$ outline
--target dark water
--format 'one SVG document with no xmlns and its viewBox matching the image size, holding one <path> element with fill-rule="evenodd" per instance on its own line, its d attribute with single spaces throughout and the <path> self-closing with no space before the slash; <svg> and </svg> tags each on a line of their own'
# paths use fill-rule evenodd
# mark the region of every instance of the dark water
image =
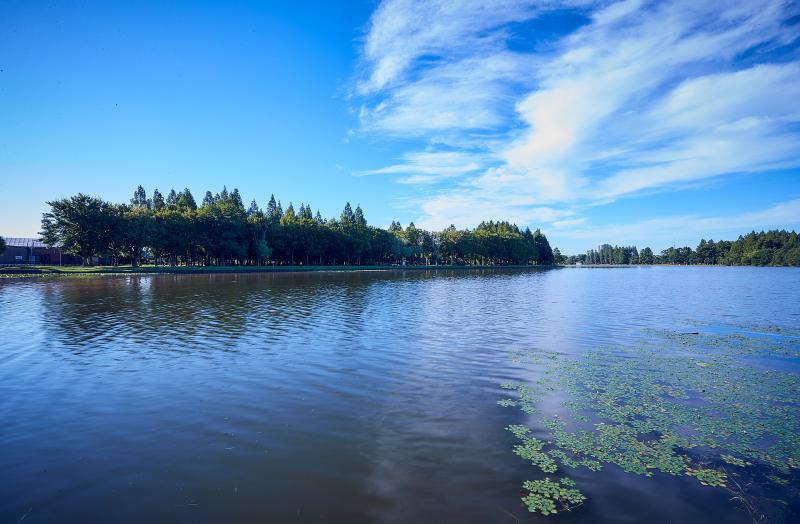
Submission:
<svg viewBox="0 0 800 524">
<path fill-rule="evenodd" d="M 532 518 L 520 504 L 520 484 L 533 476 L 531 466 L 510 451 L 514 440 L 503 427 L 519 422 L 521 413 L 497 406 L 502 382 L 526 378 L 509 357 L 510 351 L 542 348 L 577 353 L 600 345 L 641 342 L 648 329 L 695 330 L 695 320 L 709 326 L 771 325 L 792 328 L 800 326 L 800 270 L 759 268 L 634 268 L 533 271 L 386 272 L 115 277 L 82 279 L 0 281 L 0 522 L 459 522 L 511 522 Z M 557 522 L 749 522 L 748 517 L 722 491 L 700 487 L 693 478 L 658 474 L 648 479 L 609 468 L 600 473 L 576 477 L 589 501 Z"/>
</svg>

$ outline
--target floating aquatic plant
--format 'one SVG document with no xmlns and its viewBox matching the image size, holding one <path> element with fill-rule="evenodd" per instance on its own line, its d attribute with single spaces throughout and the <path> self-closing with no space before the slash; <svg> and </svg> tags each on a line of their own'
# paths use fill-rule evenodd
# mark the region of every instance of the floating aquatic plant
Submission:
<svg viewBox="0 0 800 524">
<path fill-rule="evenodd" d="M 540 513 L 545 516 L 558 513 L 558 511 L 567 511 L 576 507 L 585 501 L 585 496 L 572 486 L 576 484 L 570 479 L 565 477 L 556 482 L 547 478 L 540 480 L 528 481 L 524 482 L 523 487 L 528 493 L 522 499 L 530 512 Z"/>
<path fill-rule="evenodd" d="M 549 434 L 548 440 L 535 439 L 527 426 L 514 425 L 507 428 L 518 440 L 512 450 L 548 475 L 564 467 L 598 471 L 606 464 L 613 464 L 630 473 L 651 476 L 654 472 L 695 477 L 701 485 L 731 490 L 727 472 L 718 465 L 736 466 L 736 475 L 744 475 L 755 464 L 772 471 L 768 479 L 778 484 L 788 483 L 784 477 L 800 466 L 800 379 L 797 374 L 769 365 L 770 359 L 799 356 L 800 340 L 759 336 L 745 336 L 739 333 L 682 335 L 660 332 L 645 346 L 630 348 L 601 348 L 576 356 L 540 351 L 514 354 L 517 361 L 534 363 L 538 376 L 529 383 L 507 383 L 501 387 L 516 393 L 514 397 L 501 400 L 500 405 L 518 408 L 530 415 L 538 414 L 538 422 Z M 530 511 L 548 515 L 559 509 L 558 499 L 544 495 L 560 484 L 547 480 L 526 482 L 527 496 L 522 499 Z M 544 399 L 560 399 L 559 413 L 543 413 Z M 570 486 L 576 501 L 581 493 Z M 744 500 L 738 492 L 732 499 Z"/>
<path fill-rule="evenodd" d="M 702 468 L 691 468 L 687 467 L 685 471 L 687 475 L 695 477 L 702 485 L 707 486 L 726 487 L 727 474 L 717 470 Z"/>
<path fill-rule="evenodd" d="M 547 453 L 542 452 L 545 442 L 528 435 L 530 431 L 528 427 L 516 425 L 506 428 L 510 431 L 522 442 L 513 448 L 514 453 L 527 460 L 531 461 L 531 463 L 546 473 L 553 473 L 558 469 L 556 463 L 551 456 Z"/>
<path fill-rule="evenodd" d="M 744 467 L 752 465 L 752 463 L 730 455 L 726 454 L 720 454 L 720 458 L 727 463 L 733 465 L 740 467 Z"/>
<path fill-rule="evenodd" d="M 773 482 L 780 485 L 788 485 L 789 481 L 786 479 L 773 474 L 769 475 L 767 475 L 767 478 Z"/>
</svg>

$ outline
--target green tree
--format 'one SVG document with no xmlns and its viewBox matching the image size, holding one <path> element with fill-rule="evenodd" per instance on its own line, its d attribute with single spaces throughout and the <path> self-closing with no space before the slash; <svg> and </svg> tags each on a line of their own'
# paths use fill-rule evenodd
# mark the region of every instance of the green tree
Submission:
<svg viewBox="0 0 800 524">
<path fill-rule="evenodd" d="M 165 208 L 166 204 L 163 196 L 156 187 L 153 192 L 152 203 L 153 210 L 157 212 Z"/>
<path fill-rule="evenodd" d="M 169 209 L 177 209 L 178 205 L 178 197 L 176 191 L 173 189 L 171 189 L 166 199 L 166 204 Z"/>
<path fill-rule="evenodd" d="M 243 201 L 240 195 L 238 188 L 235 188 L 230 196 L 230 200 L 233 205 L 238 208 L 244 210 L 244 206 Z"/>
<path fill-rule="evenodd" d="M 410 257 L 410 263 L 415 264 L 420 252 L 421 231 L 417 228 L 413 222 L 411 222 L 404 232 L 405 239 L 408 250 L 408 254 Z"/>
<path fill-rule="evenodd" d="M 536 260 L 536 264 L 543 264 L 548 265 L 553 263 L 554 258 L 552 250 L 546 236 L 537 228 L 533 234 L 534 243 L 537 249 L 538 257 Z"/>
<path fill-rule="evenodd" d="M 197 206 L 196 202 L 193 196 L 188 188 L 185 188 L 183 191 L 177 194 L 175 199 L 175 203 L 179 209 L 184 210 L 196 210 Z"/>
<path fill-rule="evenodd" d="M 297 217 L 292 203 L 290 202 L 281 219 L 281 225 L 287 225 L 295 223 L 297 219 Z"/>
<path fill-rule="evenodd" d="M 348 230 L 354 226 L 355 216 L 353 211 L 349 202 L 347 202 L 340 216 L 340 222 L 341 226 L 344 230 Z"/>
<path fill-rule="evenodd" d="M 264 213 L 254 200 L 247 210 L 237 189 L 229 193 L 225 187 L 215 196 L 208 190 L 199 209 L 188 189 L 178 192 L 171 190 L 165 199 L 158 190 L 153 190 L 153 200 L 148 200 L 142 187 L 138 187 L 130 204 L 112 204 L 83 195 L 51 202 L 51 211 L 43 216 L 43 237 L 51 242 L 63 244 L 66 251 L 81 255 L 88 264 L 92 255 L 111 254 L 115 260 L 123 256 L 137 266 L 145 253 L 151 254 L 157 264 L 249 265 L 266 263 L 293 264 L 298 260 L 323 264 L 387 264 L 406 260 L 412 263 L 499 264 L 552 263 L 553 254 L 542 232 L 521 231 L 516 225 L 501 221 L 482 222 L 475 230 L 459 230 L 452 226 L 442 231 L 427 231 L 411 224 L 405 230 L 395 220 L 387 230 L 370 226 L 360 205 L 353 210 L 348 202 L 338 219 L 325 220 L 319 212 L 313 213 L 310 205 L 302 203 L 297 211 L 291 203 L 284 214 L 280 201 L 272 195 Z M 763 259 L 775 242 L 771 240 L 756 250 Z M 775 255 L 771 259 L 773 263 L 787 257 Z M 621 256 L 616 247 L 613 256 Z"/>
<path fill-rule="evenodd" d="M 357 205 L 353 215 L 353 221 L 356 229 L 363 230 L 367 229 L 367 223 L 360 205 Z"/>
<path fill-rule="evenodd" d="M 110 239 L 116 250 L 118 249 L 129 258 L 132 267 L 137 267 L 142 251 L 146 244 L 151 241 L 152 237 L 151 227 L 152 223 L 152 216 L 146 208 L 132 206 L 119 205 L 110 207 Z"/>
<path fill-rule="evenodd" d="M 264 240 L 260 240 L 258 246 L 258 256 L 259 262 L 269 260 L 270 256 L 271 256 L 272 250 Z"/>
<path fill-rule="evenodd" d="M 278 211 L 278 205 L 275 198 L 273 193 L 270 198 L 266 210 L 266 215 L 269 220 L 273 222 L 279 222 L 281 217 Z"/>
<path fill-rule="evenodd" d="M 140 184 L 136 190 L 131 200 L 131 206 L 138 208 L 147 208 L 151 207 L 146 195 L 145 189 Z"/>
<path fill-rule="evenodd" d="M 69 198 L 47 202 L 51 210 L 43 214 L 41 235 L 42 241 L 48 245 L 55 245 L 60 244 L 65 251 L 82 257 L 84 265 L 90 265 L 93 256 L 106 252 L 109 245 L 109 227 L 112 222 L 110 208 L 108 204 L 102 200 L 83 194 L 79 194 Z"/>
</svg>

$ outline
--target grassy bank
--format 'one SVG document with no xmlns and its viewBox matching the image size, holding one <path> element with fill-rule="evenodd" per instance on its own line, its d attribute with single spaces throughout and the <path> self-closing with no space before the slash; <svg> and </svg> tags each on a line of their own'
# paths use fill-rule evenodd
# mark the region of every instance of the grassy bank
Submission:
<svg viewBox="0 0 800 524">
<path fill-rule="evenodd" d="M 0 276 L 46 276 L 51 275 L 62 276 L 111 275 L 140 274 L 150 274 L 247 273 L 305 272 L 336 271 L 416 271 L 449 270 L 490 269 L 541 268 L 554 266 L 506 265 L 428 265 L 406 266 L 385 265 L 379 266 L 359 266 L 353 265 L 331 266 L 193 266 L 160 266 L 148 265 L 133 267 L 126 265 L 118 266 L 93 266 L 89 267 L 75 266 L 12 266 L 0 267 Z"/>
</svg>

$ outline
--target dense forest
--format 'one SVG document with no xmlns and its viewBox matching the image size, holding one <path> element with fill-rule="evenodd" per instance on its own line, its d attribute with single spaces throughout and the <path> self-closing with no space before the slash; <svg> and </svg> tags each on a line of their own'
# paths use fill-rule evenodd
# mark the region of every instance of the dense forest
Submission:
<svg viewBox="0 0 800 524">
<path fill-rule="evenodd" d="M 690 265 L 697 264 L 720 265 L 787 266 L 800 266 L 800 241 L 795 231 L 773 230 L 764 232 L 752 232 L 733 241 L 725 241 L 701 240 L 696 249 L 688 247 L 671 247 L 655 255 L 648 246 L 639 251 L 635 246 L 613 246 L 606 244 L 601 246 L 596 250 L 589 250 L 585 255 L 571 256 L 565 258 L 556 253 L 556 262 L 570 264 L 578 263 L 589 264 L 659 264 Z"/>
<path fill-rule="evenodd" d="M 104 256 L 113 263 L 181 265 L 342 265 L 429 264 L 503 265 L 552 264 L 555 257 L 546 237 L 539 231 L 523 230 L 507 222 L 484 222 L 474 229 L 460 230 L 452 226 L 437 232 L 429 232 L 410 224 L 404 228 L 394 221 L 387 230 L 369 225 L 359 205 L 354 210 L 348 202 L 338 218 L 326 219 L 303 203 L 297 210 L 291 203 L 285 209 L 272 195 L 264 210 L 254 201 L 246 208 L 237 189 L 229 192 L 225 188 L 215 195 L 207 191 L 199 206 L 188 189 L 178 192 L 172 191 L 165 197 L 156 189 L 150 198 L 140 185 L 129 203 L 117 204 L 82 194 L 48 203 L 51 210 L 43 215 L 41 238 L 47 245 L 61 245 L 66 252 L 81 256 L 87 265 L 93 257 Z"/>
</svg>

